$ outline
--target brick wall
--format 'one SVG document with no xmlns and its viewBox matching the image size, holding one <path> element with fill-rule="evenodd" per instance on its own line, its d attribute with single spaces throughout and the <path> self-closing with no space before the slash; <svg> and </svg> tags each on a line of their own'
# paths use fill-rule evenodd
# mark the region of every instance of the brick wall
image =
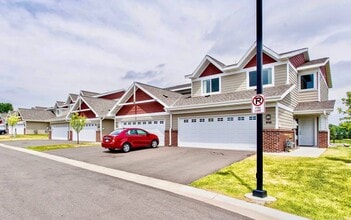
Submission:
<svg viewBox="0 0 351 220">
<path fill-rule="evenodd" d="M 328 132 L 326 131 L 319 131 L 318 134 L 318 147 L 321 148 L 327 148 L 328 146 Z"/>
<path fill-rule="evenodd" d="M 71 141 L 73 140 L 73 132 L 72 131 L 68 131 L 68 140 Z"/>
<path fill-rule="evenodd" d="M 285 144 L 287 140 L 292 140 L 295 144 L 295 138 L 294 131 L 292 130 L 272 129 L 264 129 L 263 132 L 263 148 L 264 152 L 283 152 L 285 149 Z"/>
<path fill-rule="evenodd" d="M 100 133 L 100 131 L 96 131 L 96 142 L 101 142 Z"/>
<path fill-rule="evenodd" d="M 49 139 L 50 141 L 52 138 L 52 131 L 50 129 L 48 133 Z"/>
<path fill-rule="evenodd" d="M 172 145 L 170 146 L 178 146 L 178 130 L 172 130 L 171 136 L 172 140 Z M 169 130 L 166 130 L 165 133 L 165 146 L 169 146 Z"/>
</svg>

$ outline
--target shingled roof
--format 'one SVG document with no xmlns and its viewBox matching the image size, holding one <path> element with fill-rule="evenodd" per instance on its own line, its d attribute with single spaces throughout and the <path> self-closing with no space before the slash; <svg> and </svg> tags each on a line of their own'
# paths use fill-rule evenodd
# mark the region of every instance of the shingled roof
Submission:
<svg viewBox="0 0 351 220">
<path fill-rule="evenodd" d="M 257 94 L 255 90 L 245 90 L 243 91 L 233 92 L 229 93 L 219 94 L 207 96 L 202 96 L 194 97 L 184 96 L 175 103 L 171 108 L 183 108 L 189 106 L 197 106 L 202 107 L 211 104 L 221 104 L 226 103 L 233 104 L 237 103 L 238 104 L 249 104 L 253 96 Z M 267 101 L 272 100 L 277 100 L 282 99 L 285 94 L 295 86 L 290 84 L 291 85 L 285 85 L 273 87 L 269 87 L 265 88 L 263 92 L 265 96 Z"/>
<path fill-rule="evenodd" d="M 100 98 L 86 97 L 80 97 L 91 109 L 91 110 L 97 114 L 97 117 L 102 117 L 106 116 L 116 103 L 116 101 L 112 100 L 104 99 Z"/>
<path fill-rule="evenodd" d="M 41 109 L 31 109 L 19 108 L 18 111 L 23 121 L 46 121 L 55 118 L 55 115 L 50 111 L 45 110 Z"/>
<path fill-rule="evenodd" d="M 304 102 L 298 103 L 298 104 L 295 109 L 294 112 L 298 114 L 298 113 L 311 112 L 311 111 L 316 112 L 321 112 L 325 111 L 330 112 L 334 110 L 335 100 L 329 100 L 327 101 L 322 101 Z"/>
</svg>

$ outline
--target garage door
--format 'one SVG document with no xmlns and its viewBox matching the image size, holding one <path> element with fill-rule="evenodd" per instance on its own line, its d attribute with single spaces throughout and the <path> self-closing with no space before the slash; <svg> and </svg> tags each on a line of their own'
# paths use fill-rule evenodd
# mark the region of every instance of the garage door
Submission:
<svg viewBox="0 0 351 220">
<path fill-rule="evenodd" d="M 68 124 L 54 124 L 56 125 L 51 125 L 51 131 L 52 139 L 55 140 L 68 140 L 68 136 L 69 126 Z"/>
<path fill-rule="evenodd" d="M 14 134 L 12 133 L 20 134 L 24 134 L 25 126 L 24 122 L 18 122 L 13 128 L 12 130 L 12 126 L 9 126 L 9 134 Z"/>
<path fill-rule="evenodd" d="M 96 140 L 96 136 L 97 126 L 96 124 L 88 123 L 87 123 L 84 128 L 80 131 L 79 136 L 79 140 L 82 141 L 90 141 L 95 142 Z M 73 136 L 73 140 L 76 141 L 77 139 L 77 135 L 76 131 L 72 130 Z"/>
<path fill-rule="evenodd" d="M 199 147 L 203 148 L 226 149 L 255 150 L 256 148 L 256 116 L 253 115 L 249 116 L 236 116 L 227 116 L 213 117 L 213 116 L 198 118 L 179 118 L 178 125 L 178 145 L 181 147 Z"/>
<path fill-rule="evenodd" d="M 136 128 L 140 128 L 145 130 L 149 132 L 157 135 L 159 139 L 159 144 L 160 146 L 164 146 L 165 142 L 165 121 L 163 120 L 145 120 L 143 121 L 131 121 L 119 122 L 119 126 L 118 127 L 130 128 L 131 127 Z"/>
</svg>

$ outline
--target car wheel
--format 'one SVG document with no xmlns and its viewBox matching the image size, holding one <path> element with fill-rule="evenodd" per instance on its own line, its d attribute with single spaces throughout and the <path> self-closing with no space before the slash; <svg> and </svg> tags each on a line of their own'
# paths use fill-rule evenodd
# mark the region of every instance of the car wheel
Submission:
<svg viewBox="0 0 351 220">
<path fill-rule="evenodd" d="M 151 143 L 151 147 L 154 148 L 155 148 L 159 145 L 158 144 L 157 140 L 153 140 Z"/>
<path fill-rule="evenodd" d="M 123 152 L 125 152 L 126 153 L 130 151 L 131 147 L 129 143 L 124 143 L 122 148 Z"/>
</svg>

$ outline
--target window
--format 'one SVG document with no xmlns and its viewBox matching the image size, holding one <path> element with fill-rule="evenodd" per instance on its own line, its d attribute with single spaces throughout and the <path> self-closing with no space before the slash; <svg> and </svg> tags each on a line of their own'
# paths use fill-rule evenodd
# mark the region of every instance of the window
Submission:
<svg viewBox="0 0 351 220">
<path fill-rule="evenodd" d="M 223 121 L 223 118 L 217 118 L 217 121 Z"/>
<path fill-rule="evenodd" d="M 146 125 L 148 123 L 145 121 L 143 121 L 143 124 Z"/>
<path fill-rule="evenodd" d="M 203 119 L 199 119 L 199 122 L 205 122 L 205 119 L 201 118 Z"/>
<path fill-rule="evenodd" d="M 202 93 L 205 94 L 217 93 L 220 92 L 220 79 L 218 78 L 213 78 L 211 79 L 207 79 L 202 81 Z"/>
<path fill-rule="evenodd" d="M 215 120 L 212 118 L 208 118 L 208 122 L 213 122 Z"/>
<path fill-rule="evenodd" d="M 158 121 L 154 121 L 154 124 L 158 124 Z"/>
<path fill-rule="evenodd" d="M 139 120 L 138 125 L 141 125 L 141 122 Z"/>
<path fill-rule="evenodd" d="M 256 120 L 256 116 L 249 116 L 249 120 Z"/>
<path fill-rule="evenodd" d="M 191 119 L 191 122 L 194 122 L 192 123 L 196 122 L 196 119 Z"/>
<path fill-rule="evenodd" d="M 160 124 L 164 124 L 164 121 L 160 121 Z"/>
<path fill-rule="evenodd" d="M 262 85 L 272 85 L 273 83 L 273 78 L 272 80 L 273 75 L 272 72 L 272 68 L 262 69 Z M 250 71 L 249 74 L 249 87 L 252 87 L 257 85 L 257 72 L 255 71 Z"/>
<path fill-rule="evenodd" d="M 140 135 L 145 136 L 148 134 L 143 130 L 137 130 L 137 134 Z"/>
<path fill-rule="evenodd" d="M 152 124 L 152 121 L 148 121 L 148 124 Z"/>
<path fill-rule="evenodd" d="M 305 75 L 301 75 L 300 80 L 300 88 L 301 90 L 310 89 L 314 89 L 314 74 L 309 74 Z"/>
<path fill-rule="evenodd" d="M 188 119 L 184 119 L 184 123 L 188 123 Z"/>
<path fill-rule="evenodd" d="M 234 121 L 234 118 L 232 117 L 227 117 L 227 121 Z"/>
<path fill-rule="evenodd" d="M 244 121 L 245 119 L 245 117 L 238 117 L 238 121 Z"/>
</svg>

